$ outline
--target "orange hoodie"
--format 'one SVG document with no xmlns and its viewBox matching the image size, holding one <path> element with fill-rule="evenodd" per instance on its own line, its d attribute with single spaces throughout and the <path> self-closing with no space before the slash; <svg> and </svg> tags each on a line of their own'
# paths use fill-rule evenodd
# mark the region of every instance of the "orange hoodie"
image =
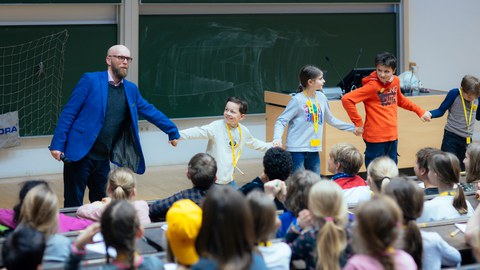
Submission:
<svg viewBox="0 0 480 270">
<path fill-rule="evenodd" d="M 420 118 L 425 112 L 425 111 L 405 97 L 400 90 L 400 85 L 398 77 L 394 76 L 392 82 L 382 83 L 377 76 L 376 70 L 368 76 L 362 79 L 362 87 L 348 93 L 342 97 L 342 104 L 352 121 L 356 127 L 364 126 L 364 130 L 363 137 L 366 142 L 383 142 L 392 141 L 398 139 L 398 131 L 397 114 L 398 106 L 402 108 L 416 113 Z M 366 115 L 364 124 L 356 108 L 356 104 L 361 102 L 365 103 L 364 104 Z"/>
</svg>

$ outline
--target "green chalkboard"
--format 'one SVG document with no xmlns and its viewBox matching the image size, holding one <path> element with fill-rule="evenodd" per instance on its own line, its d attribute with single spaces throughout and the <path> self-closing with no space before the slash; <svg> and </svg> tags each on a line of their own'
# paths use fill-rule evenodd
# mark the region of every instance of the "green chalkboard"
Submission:
<svg viewBox="0 0 480 270">
<path fill-rule="evenodd" d="M 32 87 L 11 87 L 5 80 L 15 82 L 31 76 L 30 71 L 37 73 L 37 62 L 33 63 L 34 67 L 24 74 L 17 74 L 12 70 L 10 62 L 18 62 L 16 58 L 5 55 L 0 55 L 0 68 L 2 81 L 0 81 L 0 114 L 12 110 L 19 110 L 20 126 L 20 136 L 31 136 L 52 134 L 56 125 L 58 115 L 53 111 L 49 114 L 45 112 L 45 106 L 62 107 L 67 101 L 74 87 L 83 73 L 93 71 L 106 70 L 105 56 L 108 48 L 117 43 L 117 25 L 56 25 L 48 26 L 37 25 L 33 26 L 0 26 L 0 49 L 4 48 L 3 53 L 7 52 L 11 55 L 15 55 L 21 49 L 7 49 L 11 47 L 18 48 L 23 44 L 66 30 L 68 34 L 64 56 L 64 66 L 63 77 L 53 83 L 62 85 L 59 101 L 50 101 L 58 104 L 45 104 L 45 102 L 38 102 L 38 97 L 31 93 Z M 33 59 L 43 50 L 37 50 L 23 55 L 18 55 L 18 58 Z M 33 76 L 33 82 L 43 83 L 43 75 Z M 17 99 L 30 96 L 30 99 L 17 104 L 13 102 Z M 60 72 L 58 71 L 50 71 L 45 67 L 48 72 Z"/>
<path fill-rule="evenodd" d="M 249 113 L 261 113 L 265 111 L 263 96 L 264 90 L 277 91 L 295 91 L 298 86 L 298 72 L 304 64 L 315 64 L 323 70 L 328 70 L 326 76 L 327 86 L 334 86 L 354 67 L 360 48 L 363 52 L 358 62 L 358 67 L 374 67 L 373 59 L 378 52 L 387 51 L 397 52 L 396 13 L 378 13 L 360 14 L 289 14 L 267 15 L 263 14 L 247 15 L 170 15 L 140 16 L 139 62 L 139 85 L 144 97 L 154 104 L 170 117 L 190 117 L 222 115 L 226 99 L 230 96 L 238 96 L 247 100 L 249 104 Z M 329 58 L 338 71 L 338 75 L 324 57 Z"/>
</svg>

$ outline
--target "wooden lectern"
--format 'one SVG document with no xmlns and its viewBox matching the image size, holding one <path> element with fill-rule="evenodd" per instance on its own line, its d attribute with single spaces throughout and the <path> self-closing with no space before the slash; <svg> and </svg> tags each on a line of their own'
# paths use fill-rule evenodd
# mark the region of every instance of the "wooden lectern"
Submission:
<svg viewBox="0 0 480 270">
<path fill-rule="evenodd" d="M 398 168 L 411 168 L 415 166 L 415 155 L 418 150 L 424 147 L 433 147 L 440 148 L 446 122 L 446 114 L 441 118 L 432 119 L 432 122 L 422 122 L 420 118 L 413 112 L 398 108 L 398 124 L 399 128 L 398 147 Z M 332 175 L 327 171 L 328 153 L 333 145 L 340 142 L 344 142 L 351 143 L 363 153 L 365 150 L 365 144 L 361 136 L 355 136 L 352 132 L 341 131 L 325 123 L 322 144 L 322 152 L 320 153 L 321 167 L 321 175 Z M 264 91 L 264 95 L 266 106 L 266 140 L 270 142 L 273 138 L 273 133 L 274 125 L 278 117 L 283 111 L 291 98 L 291 95 L 268 91 Z M 434 92 L 439 94 L 433 94 L 421 96 L 409 96 L 408 98 L 416 104 L 426 110 L 430 110 L 438 108 L 439 104 L 444 100 L 446 92 L 438 91 Z M 331 100 L 329 103 L 332 114 L 337 118 L 346 122 L 351 122 L 342 105 L 340 100 Z M 358 103 L 357 108 L 365 121 L 365 113 L 363 103 Z M 283 139 L 283 144 L 285 147 L 285 142 L 286 130 Z M 366 171 L 363 165 L 361 171 Z"/>
</svg>

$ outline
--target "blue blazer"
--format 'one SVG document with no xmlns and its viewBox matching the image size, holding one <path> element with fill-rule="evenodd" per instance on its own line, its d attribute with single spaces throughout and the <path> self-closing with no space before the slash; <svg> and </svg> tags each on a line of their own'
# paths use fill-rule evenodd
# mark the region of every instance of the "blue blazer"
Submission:
<svg viewBox="0 0 480 270">
<path fill-rule="evenodd" d="M 85 73 L 75 87 L 69 100 L 61 112 L 49 150 L 57 150 L 63 152 L 67 158 L 74 162 L 83 158 L 89 152 L 101 130 L 105 117 L 108 93 L 108 72 L 101 72 Z M 111 161 L 120 166 L 127 166 L 140 175 L 145 172 L 145 163 L 140 143 L 138 128 L 138 114 L 156 126 L 168 135 L 170 140 L 178 139 L 180 135 L 176 126 L 170 119 L 143 98 L 135 84 L 124 79 L 123 81 L 132 123 L 128 130 L 123 131 L 119 139 L 112 148 Z"/>
</svg>

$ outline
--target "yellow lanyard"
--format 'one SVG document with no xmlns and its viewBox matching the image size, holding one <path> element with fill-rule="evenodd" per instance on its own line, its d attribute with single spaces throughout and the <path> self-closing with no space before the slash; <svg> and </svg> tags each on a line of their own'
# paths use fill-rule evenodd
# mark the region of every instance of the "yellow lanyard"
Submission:
<svg viewBox="0 0 480 270">
<path fill-rule="evenodd" d="M 460 99 L 461 97 L 466 123 L 467 134 L 466 143 L 469 144 L 471 143 L 471 139 L 470 136 L 468 136 L 470 128 L 470 126 L 472 122 L 472 117 L 473 111 L 475 107 L 474 101 L 472 101 L 472 104 L 470 108 L 470 114 L 468 118 L 467 115 L 467 110 L 465 101 L 462 95 L 462 90 L 461 88 L 459 89 L 460 95 Z"/>
<path fill-rule="evenodd" d="M 309 112 L 312 116 L 312 118 L 314 125 L 314 132 L 317 133 L 318 129 L 318 124 L 319 120 L 318 117 L 318 113 L 319 107 L 317 97 L 315 93 L 315 106 L 313 106 L 312 102 L 306 93 L 306 91 L 303 91 L 303 93 L 307 99 L 306 105 L 307 105 Z"/>
<path fill-rule="evenodd" d="M 230 126 L 227 123 L 226 126 L 229 134 L 230 144 L 232 155 L 232 161 L 234 169 L 234 172 L 232 176 L 234 180 L 235 178 L 235 170 L 237 163 L 240 158 L 242 150 L 241 146 L 240 148 L 242 137 L 242 133 L 240 125 L 238 123 L 239 137 L 239 142 L 236 146 L 235 143 L 235 142 L 233 138 Z M 239 149 L 238 154 L 239 155 L 235 156 L 235 147 L 238 147 Z"/>
<path fill-rule="evenodd" d="M 267 247 L 272 246 L 272 242 L 271 241 L 268 241 L 264 242 L 260 242 L 259 241 L 258 246 Z"/>
<path fill-rule="evenodd" d="M 439 197 L 446 196 L 455 196 L 456 194 L 456 192 L 452 191 L 445 191 L 443 192 L 438 195 Z"/>
</svg>

